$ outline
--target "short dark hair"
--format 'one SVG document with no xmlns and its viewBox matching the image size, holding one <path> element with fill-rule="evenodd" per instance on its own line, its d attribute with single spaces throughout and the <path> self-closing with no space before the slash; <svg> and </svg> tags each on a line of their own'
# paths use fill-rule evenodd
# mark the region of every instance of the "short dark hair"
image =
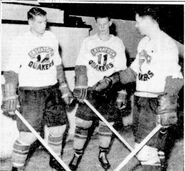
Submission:
<svg viewBox="0 0 185 171">
<path fill-rule="evenodd" d="M 100 15 L 96 15 L 95 17 L 95 21 L 96 20 L 99 18 L 108 18 L 109 22 L 111 19 L 108 15 L 104 14 Z"/>
<path fill-rule="evenodd" d="M 30 9 L 27 13 L 27 19 L 29 20 L 30 19 L 34 19 L 35 16 L 46 16 L 47 12 L 42 9 L 37 7 L 34 7 Z"/>
<path fill-rule="evenodd" d="M 108 18 L 109 22 L 111 19 L 111 12 L 113 11 L 108 10 L 110 9 L 103 6 L 99 6 L 97 9 L 96 15 L 95 16 L 95 20 L 97 20 L 99 18 Z"/>
<path fill-rule="evenodd" d="M 145 16 L 149 16 L 157 22 L 159 23 L 159 19 L 160 13 L 159 14 L 160 10 L 159 7 L 155 6 L 141 6 L 143 7 L 139 6 L 141 7 L 136 8 L 136 14 L 139 14 L 139 16 L 144 17 Z"/>
</svg>

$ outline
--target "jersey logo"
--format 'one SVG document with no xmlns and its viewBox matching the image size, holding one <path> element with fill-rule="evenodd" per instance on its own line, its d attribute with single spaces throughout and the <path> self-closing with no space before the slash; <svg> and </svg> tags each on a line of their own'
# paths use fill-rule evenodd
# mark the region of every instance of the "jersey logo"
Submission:
<svg viewBox="0 0 185 171">
<path fill-rule="evenodd" d="M 141 81 L 146 81 L 153 77 L 154 75 L 154 73 L 152 71 L 148 70 L 148 72 L 143 74 L 139 73 L 138 75 L 138 79 Z"/>
<path fill-rule="evenodd" d="M 31 50 L 28 54 L 30 56 L 31 60 L 28 65 L 31 68 L 38 70 L 47 70 L 52 66 L 54 65 L 54 61 L 50 58 L 54 55 L 54 50 L 52 48 L 48 47 L 38 47 L 36 48 Z"/>
<path fill-rule="evenodd" d="M 146 50 L 142 50 L 139 54 L 139 62 L 140 70 L 142 65 L 145 61 L 147 64 L 151 63 L 152 57 L 148 54 Z"/>
<path fill-rule="evenodd" d="M 113 63 L 110 61 L 113 60 L 115 58 L 116 54 L 117 53 L 113 50 L 107 47 L 97 47 L 92 49 L 91 50 L 91 55 L 95 57 L 94 59 L 89 61 L 89 65 L 93 68 L 98 71 L 106 71 L 114 67 Z M 108 62 L 109 61 L 111 62 Z"/>
</svg>

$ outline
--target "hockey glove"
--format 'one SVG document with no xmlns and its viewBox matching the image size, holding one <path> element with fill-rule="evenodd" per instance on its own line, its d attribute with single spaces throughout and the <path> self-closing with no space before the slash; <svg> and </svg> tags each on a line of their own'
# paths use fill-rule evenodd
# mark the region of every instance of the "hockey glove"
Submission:
<svg viewBox="0 0 185 171">
<path fill-rule="evenodd" d="M 177 96 L 175 96 L 163 95 L 158 97 L 159 104 L 158 109 L 158 113 L 157 117 L 158 123 L 159 123 L 164 126 L 165 126 L 169 127 L 167 126 L 173 125 L 177 123 L 177 110 L 176 112 L 177 106 Z"/>
<path fill-rule="evenodd" d="M 93 89 L 98 92 L 99 92 L 109 89 L 116 83 L 120 81 L 119 74 L 119 72 L 115 72 L 115 73 L 108 77 L 105 76 L 105 77 L 93 86 Z"/>
<path fill-rule="evenodd" d="M 164 93 L 168 94 L 170 96 L 174 96 L 178 95 L 178 93 L 182 87 L 184 83 L 183 79 L 177 78 L 172 78 L 172 76 L 168 76 L 166 79 L 166 82 L 165 86 Z"/>
<path fill-rule="evenodd" d="M 73 91 L 73 94 L 76 99 L 80 102 L 83 103 L 83 100 L 86 99 L 87 95 L 87 89 L 85 86 L 84 88 L 80 87 L 75 87 Z"/>
<path fill-rule="evenodd" d="M 2 85 L 3 97 L 2 101 L 2 105 L 1 107 L 4 112 L 7 112 L 11 114 L 15 114 L 14 113 L 18 105 L 18 97 L 16 93 L 16 89 L 15 85 L 11 83 L 7 83 L 7 84 Z"/>
</svg>

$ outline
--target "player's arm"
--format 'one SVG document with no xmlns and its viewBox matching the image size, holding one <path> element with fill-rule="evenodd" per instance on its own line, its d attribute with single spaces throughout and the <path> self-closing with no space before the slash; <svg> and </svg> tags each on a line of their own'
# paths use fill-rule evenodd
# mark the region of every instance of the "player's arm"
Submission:
<svg viewBox="0 0 185 171">
<path fill-rule="evenodd" d="M 66 104 L 70 104 L 72 101 L 73 97 L 68 85 L 66 79 L 64 69 L 62 64 L 56 66 L 57 72 L 57 79 L 59 83 L 59 88 L 62 94 L 62 97 Z"/>
<path fill-rule="evenodd" d="M 87 92 L 88 84 L 87 86 L 88 81 L 87 76 L 87 69 L 85 65 L 76 65 L 75 68 L 75 87 L 73 92 L 74 96 L 78 99 L 79 102 L 83 102 L 83 101 L 86 97 L 87 96 Z"/>
<path fill-rule="evenodd" d="M 117 48 L 118 46 L 118 51 L 116 56 L 115 59 L 115 71 L 118 71 L 123 70 L 127 68 L 127 67 L 126 63 L 127 65 L 127 60 L 125 52 L 125 47 L 121 39 L 118 39 L 118 44 Z"/>
<path fill-rule="evenodd" d="M 86 46 L 87 44 L 85 39 L 82 43 L 78 56 L 75 67 L 75 87 L 73 93 L 73 94 L 77 99 L 79 102 L 83 102 L 83 101 L 86 97 L 87 96 L 88 80 L 87 75 L 86 58 L 86 54 L 88 53 L 87 50 Z"/>
<path fill-rule="evenodd" d="M 59 46 L 60 46 L 58 41 L 55 35 L 53 33 L 52 35 L 53 39 L 52 39 L 54 46 L 54 50 L 55 54 L 54 59 L 56 67 L 57 79 L 57 80 L 59 84 L 59 90 L 61 91 L 62 97 L 62 98 L 67 105 L 68 105 L 72 102 L 73 98 L 73 97 L 68 85 L 65 74 L 64 69 L 62 58 L 59 53 Z"/>
<path fill-rule="evenodd" d="M 3 74 L 5 82 L 2 86 L 3 95 L 2 104 L 2 109 L 12 114 L 13 114 L 17 107 L 18 103 L 18 96 L 17 92 L 18 84 L 18 75 L 21 64 L 22 66 L 22 61 L 24 61 L 21 48 L 22 48 L 22 37 L 18 37 L 20 36 L 16 37 L 12 40 L 10 50 L 10 56 L 8 56 L 6 63 L 3 68 Z M 17 43 L 18 42 L 20 43 Z"/>
<path fill-rule="evenodd" d="M 158 120 L 161 125 L 166 126 L 172 125 L 177 123 L 177 108 L 178 104 L 177 102 L 178 98 L 178 94 L 184 83 L 183 77 L 181 72 L 180 69 L 181 69 L 179 65 L 178 64 L 178 50 L 176 44 L 172 42 L 171 43 L 169 42 L 166 46 L 163 56 L 164 58 L 167 62 L 163 68 L 163 70 L 166 76 L 164 92 L 163 95 L 159 96 L 158 101 L 159 99 L 158 116 Z"/>
<path fill-rule="evenodd" d="M 115 71 L 125 70 L 127 67 L 126 65 L 127 61 L 125 51 L 125 47 L 121 39 L 118 39 L 118 51 L 117 55 L 115 59 L 116 60 L 115 63 Z M 116 104 L 119 109 L 124 109 L 126 107 L 127 103 L 127 94 L 126 90 L 124 86 L 121 86 L 123 87 L 119 87 L 121 88 L 117 93 L 117 95 Z"/>
<path fill-rule="evenodd" d="M 165 51 L 164 58 L 165 58 L 167 62 L 164 67 L 163 69 L 165 73 L 166 77 L 165 84 L 164 93 L 169 95 L 171 96 L 178 95 L 178 93 L 182 87 L 184 83 L 183 77 L 181 72 L 181 68 L 179 64 L 178 63 L 179 58 L 178 55 L 178 49 L 176 45 L 177 44 L 170 42 L 172 43 L 166 46 L 169 47 L 165 49 Z"/>
<path fill-rule="evenodd" d="M 136 72 L 129 67 L 129 68 L 114 73 L 110 76 L 108 77 L 104 77 L 104 79 L 100 81 L 95 85 L 93 86 L 94 90 L 98 91 L 99 92 L 103 91 L 104 90 L 109 88 L 109 89 L 116 83 L 126 84 L 131 82 L 135 82 L 136 80 L 136 76 L 137 76 Z"/>
</svg>

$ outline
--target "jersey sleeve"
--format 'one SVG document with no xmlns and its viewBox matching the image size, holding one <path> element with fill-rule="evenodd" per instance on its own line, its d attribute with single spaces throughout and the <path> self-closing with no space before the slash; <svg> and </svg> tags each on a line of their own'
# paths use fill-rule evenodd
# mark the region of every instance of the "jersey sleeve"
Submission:
<svg viewBox="0 0 185 171">
<path fill-rule="evenodd" d="M 166 45 L 163 49 L 163 52 L 161 57 L 163 57 L 163 64 L 165 65 L 161 65 L 164 67 L 162 67 L 163 73 L 164 74 L 167 76 L 172 76 L 174 78 L 181 78 L 183 77 L 181 72 L 181 68 L 179 64 L 178 65 L 179 60 L 178 51 L 177 44 L 176 46 L 175 42 L 171 41 L 171 42 L 166 43 Z"/>
<path fill-rule="evenodd" d="M 55 56 L 54 57 L 55 65 L 60 65 L 62 63 L 62 59 L 59 53 L 59 46 L 60 46 L 59 42 L 56 37 L 57 36 L 52 35 L 55 37 L 53 37 L 54 47 L 54 54 Z"/>
<path fill-rule="evenodd" d="M 138 54 L 139 50 L 139 46 L 138 44 L 137 52 L 135 60 L 131 63 L 130 67 L 134 72 L 138 73 L 139 71 L 139 52 Z"/>
<path fill-rule="evenodd" d="M 147 41 L 147 37 L 145 37 L 141 39 L 137 47 L 137 52 L 135 60 L 131 63 L 130 68 L 136 73 L 140 72 L 139 71 L 139 66 L 140 68 L 139 63 L 139 53 L 142 48 L 143 50 L 144 43 L 145 45 Z"/>
<path fill-rule="evenodd" d="M 20 40 L 22 40 L 21 37 L 17 37 L 13 39 L 10 46 L 10 55 L 6 58 L 8 58 L 7 61 L 7 62 L 4 68 L 4 71 L 10 71 L 10 70 L 15 72 L 18 73 L 19 73 L 19 70 L 24 59 L 23 60 L 22 50 L 23 46 L 22 48 L 23 42 Z"/>
<path fill-rule="evenodd" d="M 86 66 L 86 59 L 88 54 L 87 47 L 86 48 L 87 43 L 86 38 L 82 43 L 79 53 L 77 57 L 76 64 L 74 65 L 82 65 Z"/>
<path fill-rule="evenodd" d="M 125 47 L 121 39 L 118 39 L 118 45 L 119 49 L 118 52 L 118 56 L 117 54 L 115 61 L 116 59 L 115 64 L 115 71 L 123 70 L 126 69 L 127 65 L 126 67 L 126 58 L 125 51 Z"/>
<path fill-rule="evenodd" d="M 139 71 L 139 57 L 138 53 L 137 53 L 136 57 L 132 63 L 131 62 L 130 68 L 136 73 L 140 72 Z"/>
</svg>

